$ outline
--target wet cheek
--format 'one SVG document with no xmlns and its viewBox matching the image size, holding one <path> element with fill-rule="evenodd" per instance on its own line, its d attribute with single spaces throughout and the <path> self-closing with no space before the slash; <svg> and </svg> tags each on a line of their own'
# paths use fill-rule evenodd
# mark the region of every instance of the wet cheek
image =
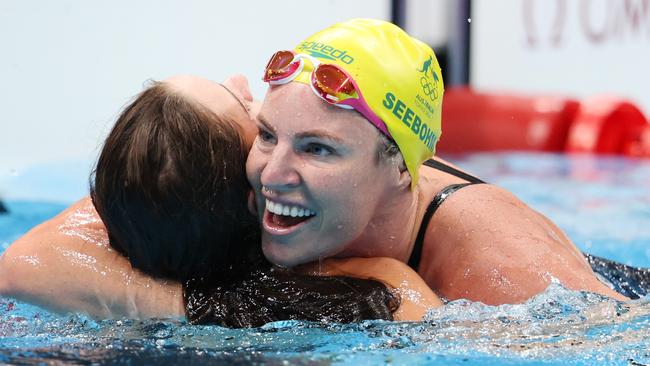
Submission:
<svg viewBox="0 0 650 366">
<path fill-rule="evenodd" d="M 314 179 L 323 190 L 327 190 L 331 195 L 342 196 L 348 195 L 349 190 L 356 187 L 356 183 L 352 182 L 351 177 L 358 173 L 357 171 L 344 170 L 339 167 L 337 167 L 329 171 L 321 172 L 317 171 L 314 175 Z"/>
<path fill-rule="evenodd" d="M 350 181 L 345 195 L 340 198 L 341 205 L 340 210 L 340 217 L 345 219 L 349 226 L 362 225 L 366 222 L 371 214 L 373 207 L 370 203 L 375 201 L 374 194 L 369 186 L 356 181 Z M 349 230 L 355 230 L 357 229 L 351 228 Z"/>
<path fill-rule="evenodd" d="M 359 223 L 358 201 L 354 196 L 346 195 L 338 195 L 334 194 L 324 200 L 330 208 L 327 209 L 328 219 L 328 230 L 331 230 L 334 235 L 348 236 L 351 233 L 358 231 Z"/>
<path fill-rule="evenodd" d="M 250 184 L 254 186 L 258 184 L 259 180 L 259 170 L 257 161 L 257 157 L 255 152 L 255 148 L 254 146 L 249 155 L 246 164 L 246 171 L 248 179 Z"/>
</svg>

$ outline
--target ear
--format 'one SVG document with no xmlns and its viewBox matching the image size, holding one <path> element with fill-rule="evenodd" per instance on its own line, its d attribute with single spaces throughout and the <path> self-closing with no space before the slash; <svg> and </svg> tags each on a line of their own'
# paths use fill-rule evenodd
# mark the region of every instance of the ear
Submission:
<svg viewBox="0 0 650 366">
<path fill-rule="evenodd" d="M 412 183 L 412 178 L 405 164 L 403 157 L 402 157 L 401 153 L 396 156 L 398 159 L 397 164 L 399 168 L 399 172 L 398 187 L 401 189 L 407 188 L 405 189 L 410 189 L 411 181 Z"/>
<path fill-rule="evenodd" d="M 398 183 L 400 189 L 410 190 L 412 179 L 411 175 L 407 169 L 402 170 L 404 171 L 400 171 L 400 175 Z"/>
<path fill-rule="evenodd" d="M 255 216 L 257 216 L 258 215 L 257 208 L 255 200 L 255 195 L 253 191 L 254 190 L 250 190 L 248 196 L 248 210 Z"/>
</svg>

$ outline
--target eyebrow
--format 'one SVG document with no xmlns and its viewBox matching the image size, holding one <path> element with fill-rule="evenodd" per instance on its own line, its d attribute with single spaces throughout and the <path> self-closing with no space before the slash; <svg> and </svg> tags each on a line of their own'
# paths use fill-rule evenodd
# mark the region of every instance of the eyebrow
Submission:
<svg viewBox="0 0 650 366">
<path fill-rule="evenodd" d="M 324 131 L 320 130 L 312 130 L 306 132 L 298 133 L 295 135 L 297 139 L 315 138 L 328 140 L 335 143 L 344 145 L 345 141 Z"/>
<path fill-rule="evenodd" d="M 329 133 L 325 131 L 317 129 L 308 131 L 295 134 L 295 138 L 299 139 L 316 138 L 321 139 L 328 140 L 334 143 L 340 144 L 344 144 L 345 142 L 344 140 Z M 276 129 L 269 124 L 261 111 L 258 115 L 258 121 L 263 127 L 272 132 L 276 134 Z"/>
<path fill-rule="evenodd" d="M 257 118 L 257 122 L 258 122 L 263 125 L 264 128 L 273 132 L 274 133 L 276 133 L 276 131 L 267 121 L 266 123 L 266 119 L 262 112 L 260 111 L 258 114 Z"/>
</svg>

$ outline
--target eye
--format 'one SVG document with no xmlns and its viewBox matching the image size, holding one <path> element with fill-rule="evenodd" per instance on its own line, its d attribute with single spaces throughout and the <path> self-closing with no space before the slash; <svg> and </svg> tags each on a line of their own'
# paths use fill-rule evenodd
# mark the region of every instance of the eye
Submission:
<svg viewBox="0 0 650 366">
<path fill-rule="evenodd" d="M 272 143 L 275 141 L 275 137 L 273 134 L 266 130 L 261 128 L 258 128 L 258 136 L 259 140 L 265 143 Z"/>
<path fill-rule="evenodd" d="M 307 144 L 304 150 L 306 153 L 321 157 L 324 157 L 329 156 L 335 153 L 334 149 L 328 146 L 318 143 L 310 143 L 308 144 Z"/>
</svg>

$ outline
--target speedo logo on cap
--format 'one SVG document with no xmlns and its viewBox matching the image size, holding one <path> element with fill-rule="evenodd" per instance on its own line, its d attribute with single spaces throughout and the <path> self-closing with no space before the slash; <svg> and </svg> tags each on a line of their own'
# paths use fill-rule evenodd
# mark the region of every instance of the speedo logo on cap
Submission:
<svg viewBox="0 0 650 366">
<path fill-rule="evenodd" d="M 313 42 L 304 42 L 297 48 L 300 50 L 309 53 L 311 56 L 322 59 L 335 60 L 340 60 L 346 64 L 350 64 L 354 61 L 353 57 L 347 54 L 347 51 L 338 49 L 323 43 Z"/>
</svg>

